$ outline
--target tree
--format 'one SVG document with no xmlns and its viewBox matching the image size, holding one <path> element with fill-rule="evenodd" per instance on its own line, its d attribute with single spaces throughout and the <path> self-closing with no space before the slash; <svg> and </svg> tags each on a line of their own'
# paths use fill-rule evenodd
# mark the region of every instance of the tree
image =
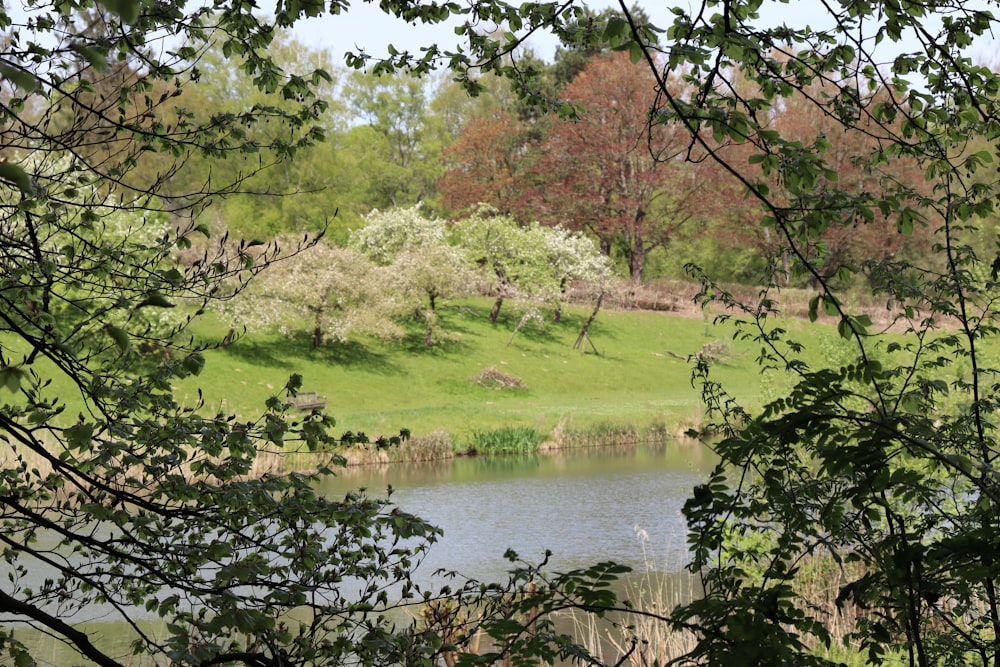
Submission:
<svg viewBox="0 0 1000 667">
<path fill-rule="evenodd" d="M 563 223 L 595 235 L 607 255 L 615 249 L 624 254 L 632 279 L 640 279 L 647 255 L 653 250 L 667 245 L 680 228 L 697 218 L 715 212 L 704 196 L 702 165 L 683 161 L 690 141 L 682 125 L 663 124 L 647 137 L 648 109 L 654 98 L 654 79 L 646 69 L 632 65 L 625 54 L 609 53 L 596 56 L 560 93 L 579 117 L 519 121 L 505 111 L 471 121 L 456 141 L 445 151 L 451 166 L 440 186 L 444 206 L 465 211 L 479 202 L 489 203 L 506 213 L 552 225 Z"/>
<path fill-rule="evenodd" d="M 660 101 L 654 117 L 683 125 L 698 144 L 744 185 L 746 194 L 764 209 L 764 222 L 787 246 L 792 272 L 818 286 L 808 316 L 834 322 L 849 354 L 844 362 L 825 368 L 777 318 L 781 300 L 776 279 L 764 287 L 757 302 L 742 302 L 706 278 L 706 292 L 741 316 L 741 335 L 761 344 L 761 366 L 789 373 L 792 388 L 757 411 L 744 406 L 715 382 L 704 364 L 696 372 L 721 437 L 714 446 L 722 462 L 684 507 L 694 556 L 692 569 L 701 574 L 706 596 L 675 609 L 670 622 L 695 633 L 698 643 L 686 660 L 713 665 L 832 664 L 811 649 L 831 642 L 825 613 L 805 600 L 796 585 L 799 568 L 811 559 L 823 559 L 847 577 L 836 598 L 836 606 L 855 605 L 863 618 L 851 637 L 873 663 L 898 662 L 912 665 L 999 664 L 1000 570 L 995 555 L 1000 524 L 996 399 L 990 389 L 997 371 L 984 350 L 996 340 L 997 261 L 979 256 L 964 240 L 996 207 L 995 152 L 967 148 L 996 133 L 998 75 L 962 54 L 976 37 L 994 28 L 995 17 L 964 2 L 898 9 L 882 1 L 867 6 L 827 5 L 830 29 L 756 23 L 757 7 L 725 4 L 698 16 L 679 9 L 668 33 L 684 47 L 664 50 L 662 64 L 640 34 L 633 33 L 637 51 L 659 78 Z M 918 227 L 926 226 L 935 239 L 932 260 L 912 263 L 882 252 L 882 243 L 835 257 L 813 250 L 835 234 L 858 235 L 886 222 L 909 243 Z M 882 323 L 851 306 L 840 276 L 867 275 L 872 297 L 887 305 Z M 771 122 L 782 106 L 811 110 L 824 124 L 794 128 Z M 712 145 L 732 142 L 751 149 L 749 162 L 728 162 Z M 697 96 L 676 95 L 664 73 L 685 69 Z M 838 179 L 847 163 L 869 179 Z M 927 183 L 919 188 L 910 179 L 914 162 Z M 736 87 L 738 77 L 754 82 L 750 89 Z M 931 18 L 942 19 L 938 29 L 927 29 Z M 810 26 L 825 25 L 813 14 Z"/>
<path fill-rule="evenodd" d="M 662 123 L 647 134 L 650 105 L 653 99 L 653 80 L 647 69 L 633 65 L 625 53 L 596 56 L 564 90 L 565 99 L 579 108 L 579 118 L 554 124 L 538 149 L 540 157 L 533 166 L 534 184 L 529 196 L 541 221 L 551 224 L 564 220 L 596 235 L 607 253 L 614 245 L 624 254 L 631 279 L 640 280 L 646 257 L 651 250 L 668 244 L 678 228 L 708 211 L 699 176 L 698 164 L 684 161 L 690 139 L 681 124 Z M 680 95 L 679 81 L 672 78 L 668 84 Z"/>
<path fill-rule="evenodd" d="M 595 296 L 597 303 L 593 317 L 597 314 L 603 293 L 614 274 L 609 258 L 599 252 L 592 240 L 581 233 L 572 231 L 558 225 L 553 227 L 539 225 L 536 223 L 527 229 L 530 238 L 529 243 L 536 247 L 543 249 L 552 279 L 549 300 L 554 307 L 553 321 L 560 322 L 562 304 L 569 289 L 574 282 L 584 283 Z"/>
<path fill-rule="evenodd" d="M 325 104 L 314 92 L 331 78 L 321 68 L 304 72 L 281 68 L 266 52 L 277 31 L 323 9 L 313 3 L 281 4 L 272 21 L 252 14 L 250 4 L 201 6 L 116 0 L 99 6 L 87 2 L 24 6 L 17 15 L 0 8 L 0 154 L 0 438 L 5 452 L 0 474 L 0 518 L 6 576 L 0 589 L 0 609 L 6 621 L 29 624 L 71 646 L 83 659 L 107 667 L 138 663 L 196 665 L 432 664 L 443 652 L 440 628 L 395 628 L 383 612 L 418 595 L 408 576 L 438 531 L 381 500 L 354 493 L 340 500 L 319 497 L 311 473 L 254 474 L 258 454 L 295 442 L 311 450 L 339 447 L 353 438 L 332 436 L 333 418 L 318 412 L 291 417 L 284 394 L 302 386 L 296 375 L 253 416 L 236 416 L 179 400 L 172 386 L 201 372 L 207 343 L 193 337 L 189 324 L 217 300 L 231 298 L 279 257 L 277 246 L 206 238 L 211 229 L 198 215 L 214 199 L 237 192 L 261 162 L 289 158 L 321 137 Z M 516 574 L 508 587 L 469 587 L 465 598 L 483 605 L 483 619 L 504 654 L 542 655 L 548 636 L 569 646 L 536 611 L 529 621 L 543 636 L 512 632 L 510 620 L 551 601 L 515 595 L 528 581 Z M 239 63 L 242 77 L 273 96 L 240 110 L 194 113 L 182 100 L 184 87 L 198 85 L 197 61 L 212 40 Z M 95 607 L 124 622 L 133 634 L 130 656 L 110 655 L 77 620 Z M 194 157 L 249 159 L 231 180 L 215 173 L 176 192 L 164 185 L 182 177 Z M 12 625 L 0 630 L 5 663 L 34 665 Z M 165 620 L 165 633 L 153 635 L 135 620 L 139 609 Z M 197 241 L 202 249 L 192 262 L 178 261 Z M 290 251 L 295 258 L 309 256 L 310 239 Z M 262 126 L 285 129 L 262 140 Z"/>
<path fill-rule="evenodd" d="M 437 307 L 441 299 L 466 293 L 472 277 L 472 272 L 460 250 L 448 243 L 448 231 L 446 223 L 441 219 L 424 217 L 418 205 L 405 209 L 395 209 L 388 211 L 373 211 L 366 217 L 364 225 L 351 235 L 351 245 L 373 261 L 382 266 L 393 276 L 392 290 L 425 325 L 424 343 L 428 348 L 432 343 L 438 324 Z"/>
<path fill-rule="evenodd" d="M 894 183 L 915 193 L 925 191 L 923 171 L 916 160 L 900 157 L 890 163 L 874 164 L 864 158 L 878 151 L 879 134 L 860 131 L 846 132 L 841 129 L 838 120 L 812 101 L 837 93 L 828 84 L 815 82 L 801 93 L 782 100 L 771 125 L 791 141 L 810 142 L 817 138 L 826 140 L 824 155 L 837 188 L 852 193 L 879 192 Z M 913 233 L 905 235 L 899 233 L 891 217 L 879 211 L 872 220 L 855 220 L 852 224 L 831 225 L 811 243 L 808 249 L 810 259 L 826 281 L 834 279 L 836 272 L 844 265 L 854 265 L 864 275 L 863 262 L 867 260 L 878 262 L 899 258 L 927 260 L 929 253 L 928 234 L 923 226 L 914 227 Z M 892 100 L 885 90 L 870 91 L 867 103 L 871 105 Z M 823 177 L 819 182 L 827 187 L 832 184 Z M 899 127 L 887 127 L 898 133 Z"/>
<path fill-rule="evenodd" d="M 572 282 L 580 281 L 595 300 L 594 309 L 584 324 L 573 349 L 580 347 L 600 309 L 604 295 L 613 276 L 610 260 L 598 251 L 593 242 L 581 233 L 570 231 L 558 226 L 550 227 L 534 223 L 523 229 L 524 239 L 524 260 L 531 270 L 522 270 L 514 296 L 521 305 L 523 312 L 508 342 L 509 346 L 518 332 L 532 319 L 542 321 L 542 309 L 550 306 L 553 310 L 552 320 L 557 323 L 561 321 L 563 303 Z"/>
<path fill-rule="evenodd" d="M 362 253 L 320 242 L 306 249 L 297 250 L 292 256 L 281 259 L 281 269 L 267 272 L 246 289 L 222 303 L 221 311 L 231 319 L 233 327 L 242 327 L 248 330 L 277 329 L 289 336 L 306 325 L 310 331 L 313 347 L 318 348 L 330 339 L 343 343 L 353 335 L 372 335 L 385 338 L 399 337 L 404 333 L 395 322 L 407 307 L 394 287 L 395 279 L 393 271 L 369 262 Z M 286 238 L 279 238 L 278 245 L 296 247 Z"/>
<path fill-rule="evenodd" d="M 509 110 L 499 109 L 487 115 L 473 117 L 463 128 L 457 139 L 444 150 L 444 158 L 449 168 L 438 184 L 442 205 L 447 209 L 461 213 L 473 211 L 479 204 L 486 203 L 505 215 L 525 215 L 530 204 L 526 201 L 525 193 L 529 186 L 531 164 L 539 157 L 532 144 L 532 129 L 528 121 L 519 121 Z"/>
<path fill-rule="evenodd" d="M 486 205 L 481 205 L 476 212 L 455 223 L 454 231 L 468 260 L 477 267 L 488 290 L 496 298 L 488 317 L 489 321 L 495 323 L 505 300 L 519 295 L 549 293 L 554 289 L 552 278 L 546 267 L 547 256 L 545 247 L 534 244 L 526 231 L 512 217 L 499 214 L 496 210 Z"/>
<path fill-rule="evenodd" d="M 373 200 L 369 203 L 379 209 L 416 204 L 429 197 L 440 174 L 439 145 L 427 132 L 428 101 L 425 81 L 405 73 L 387 74 L 373 74 L 365 72 L 353 72 L 345 84 L 343 94 L 359 120 L 375 131 L 372 136 L 379 141 L 379 150 L 366 162 L 366 168 L 371 175 Z"/>
</svg>

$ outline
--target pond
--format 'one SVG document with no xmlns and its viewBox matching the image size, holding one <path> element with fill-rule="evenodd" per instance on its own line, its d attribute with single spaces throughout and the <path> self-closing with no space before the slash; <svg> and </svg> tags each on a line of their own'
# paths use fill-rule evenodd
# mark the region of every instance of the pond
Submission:
<svg viewBox="0 0 1000 667">
<path fill-rule="evenodd" d="M 362 487 L 379 496 L 392 485 L 392 500 L 399 508 L 417 515 L 443 529 L 444 534 L 414 575 L 421 587 L 455 583 L 436 580 L 434 573 L 440 568 L 482 580 L 502 580 L 510 564 L 502 556 L 509 547 L 529 562 L 539 562 L 550 549 L 549 571 L 564 571 L 611 559 L 641 571 L 678 572 L 686 560 L 686 529 L 680 510 L 694 485 L 712 468 L 714 458 L 700 446 L 670 444 L 652 447 L 580 449 L 537 456 L 510 458 L 459 458 L 431 463 L 351 468 L 324 483 L 323 493 L 339 496 Z M 15 631 L 42 663 L 59 665 L 78 658 L 51 639 L 21 628 Z M 129 635 L 123 623 L 101 621 L 104 612 L 85 625 L 101 634 L 97 644 L 125 652 Z M 147 616 L 140 624 L 157 635 L 163 621 Z"/>
<path fill-rule="evenodd" d="M 337 495 L 362 486 L 374 493 L 392 485 L 392 500 L 402 509 L 421 517 L 445 531 L 441 541 L 433 546 L 416 579 L 426 583 L 437 568 L 452 570 L 477 579 L 499 578 L 507 571 L 503 553 L 509 548 L 531 563 L 541 560 L 546 550 L 551 550 L 550 569 L 562 571 L 610 559 L 640 569 L 649 566 L 666 571 L 678 571 L 687 560 L 686 529 L 680 510 L 692 489 L 712 467 L 714 460 L 701 446 L 669 444 L 654 447 L 577 449 L 553 454 L 513 458 L 460 458 L 426 464 L 351 469 L 325 485 L 325 492 Z"/>
</svg>

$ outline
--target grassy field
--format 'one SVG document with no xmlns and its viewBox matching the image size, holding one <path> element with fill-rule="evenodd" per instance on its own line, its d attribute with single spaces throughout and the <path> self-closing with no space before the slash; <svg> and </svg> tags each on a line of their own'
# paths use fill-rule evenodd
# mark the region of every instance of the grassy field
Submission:
<svg viewBox="0 0 1000 667">
<path fill-rule="evenodd" d="M 732 341 L 732 326 L 713 324 L 707 319 L 648 312 L 602 312 L 593 326 L 586 354 L 571 349 L 586 311 L 570 308 L 560 324 L 530 325 L 507 344 L 514 324 L 503 316 L 495 326 L 486 321 L 487 301 L 471 300 L 444 308 L 440 314 L 449 339 L 425 349 L 420 332 L 400 342 L 370 341 L 328 345 L 315 351 L 305 333 L 291 338 L 275 334 L 246 336 L 224 349 L 209 351 L 204 373 L 176 388 L 179 399 L 192 401 L 200 388 L 209 406 L 219 406 L 247 417 L 258 411 L 268 396 L 280 393 L 291 372 L 304 375 L 304 389 L 328 397 L 328 411 L 338 419 L 338 427 L 374 434 L 391 433 L 408 427 L 416 436 L 443 429 L 460 441 L 479 431 L 503 427 L 530 427 L 548 435 L 555 429 L 585 429 L 608 423 L 642 427 L 653 424 L 678 425 L 698 424 L 701 413 L 698 389 L 691 385 L 691 364 L 677 357 L 698 353 L 706 343 L 719 343 L 729 348 L 712 373 L 747 404 L 754 405 L 774 382 L 763 382 L 754 358 L 758 349 Z M 520 381 L 524 387 L 496 389 L 478 385 L 474 380 L 485 369 L 494 369 Z M 198 333 L 208 339 L 221 336 L 224 329 L 205 323 Z M 809 336 L 822 335 L 826 328 L 812 327 Z"/>
</svg>

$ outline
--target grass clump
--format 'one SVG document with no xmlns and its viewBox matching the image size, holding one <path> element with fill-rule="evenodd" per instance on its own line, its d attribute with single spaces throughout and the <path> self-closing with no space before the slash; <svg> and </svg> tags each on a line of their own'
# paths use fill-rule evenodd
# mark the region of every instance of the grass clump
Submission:
<svg viewBox="0 0 1000 667">
<path fill-rule="evenodd" d="M 464 448 L 463 453 L 467 455 L 525 454 L 538 452 L 545 436 L 534 428 L 506 426 L 493 429 L 473 432 Z"/>
</svg>

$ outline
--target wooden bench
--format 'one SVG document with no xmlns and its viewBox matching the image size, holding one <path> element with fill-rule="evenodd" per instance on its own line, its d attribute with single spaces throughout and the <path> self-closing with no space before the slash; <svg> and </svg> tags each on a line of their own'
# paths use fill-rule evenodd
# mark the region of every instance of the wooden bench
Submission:
<svg viewBox="0 0 1000 667">
<path fill-rule="evenodd" d="M 317 392 L 299 392 L 294 395 L 289 394 L 286 397 L 287 402 L 291 404 L 293 408 L 300 410 L 309 410 L 323 408 L 327 405 L 327 396 L 319 396 Z"/>
</svg>

